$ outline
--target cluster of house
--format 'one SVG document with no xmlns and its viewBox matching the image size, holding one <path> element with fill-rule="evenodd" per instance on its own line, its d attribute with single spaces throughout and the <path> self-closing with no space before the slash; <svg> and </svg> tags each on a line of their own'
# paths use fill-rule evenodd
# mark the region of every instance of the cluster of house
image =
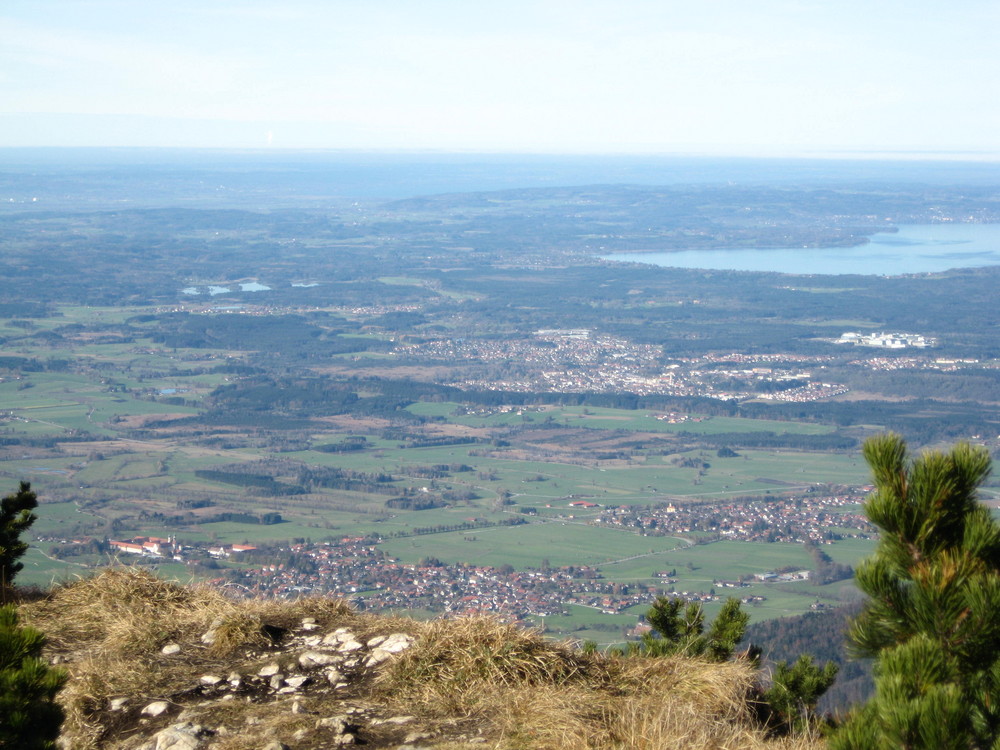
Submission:
<svg viewBox="0 0 1000 750">
<path fill-rule="evenodd" d="M 662 346 L 633 343 L 623 339 L 582 330 L 547 329 L 536 332 L 534 339 L 489 340 L 485 339 L 445 339 L 417 344 L 396 350 L 401 354 L 459 362 L 491 363 L 516 361 L 529 370 L 515 377 L 469 378 L 450 384 L 458 387 L 500 391 L 534 391 L 662 394 L 730 399 L 760 398 L 757 381 L 803 380 L 811 377 L 810 372 L 787 369 L 793 363 L 832 361 L 832 357 L 768 355 L 715 354 L 697 358 L 683 358 L 665 368 L 662 364 Z M 831 397 L 846 392 L 846 385 L 810 382 L 806 387 L 768 390 L 770 400 L 809 401 Z M 785 365 L 780 371 L 747 365 L 768 365 L 778 363 Z M 745 382 L 746 386 L 732 390 L 732 378 Z M 743 365 L 734 369 L 719 369 L 719 364 Z"/>
<path fill-rule="evenodd" d="M 174 535 L 166 538 L 152 537 L 135 537 L 127 541 L 111 540 L 107 543 L 113 552 L 159 558 L 165 558 L 181 561 L 185 561 L 185 552 L 190 552 L 196 548 L 192 545 L 182 545 Z M 230 545 L 214 545 L 207 548 L 207 553 L 213 558 L 228 558 L 235 555 L 256 550 L 256 546 L 244 544 L 234 544 Z"/>
<path fill-rule="evenodd" d="M 703 532 L 715 534 L 719 537 L 760 542 L 827 542 L 832 539 L 848 537 L 869 538 L 876 530 L 861 511 L 862 496 L 849 494 L 827 495 L 804 494 L 793 497 L 778 497 L 761 500 L 746 500 L 684 505 L 669 503 L 646 506 L 621 506 L 605 508 L 594 521 L 604 525 L 639 529 L 650 535 Z"/>
<path fill-rule="evenodd" d="M 936 339 L 918 334 L 895 332 L 862 333 L 857 332 L 844 332 L 836 343 L 879 348 L 900 349 L 910 347 L 923 348 L 932 347 L 937 345 Z"/>
<path fill-rule="evenodd" d="M 383 554 L 372 539 L 357 537 L 343 539 L 338 542 L 298 544 L 278 552 L 293 557 L 295 561 L 287 564 L 269 564 L 233 572 L 228 580 L 237 582 L 255 595 L 285 597 L 306 594 L 327 594 L 345 597 L 366 608 L 427 609 L 440 612 L 463 613 L 486 611 L 505 614 L 516 619 L 532 616 L 563 615 L 569 602 L 610 612 L 620 612 L 635 605 L 650 603 L 664 593 L 663 584 L 640 586 L 605 581 L 594 568 L 575 566 L 534 570 L 515 570 L 509 566 L 446 565 L 436 560 L 428 560 L 421 564 L 402 563 Z"/>
</svg>

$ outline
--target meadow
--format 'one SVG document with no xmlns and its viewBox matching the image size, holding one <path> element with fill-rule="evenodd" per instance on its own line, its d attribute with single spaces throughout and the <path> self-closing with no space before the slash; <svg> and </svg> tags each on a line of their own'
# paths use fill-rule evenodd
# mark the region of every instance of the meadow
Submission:
<svg viewBox="0 0 1000 750">
<path fill-rule="evenodd" d="M 826 435 L 835 428 L 817 423 L 690 414 L 687 420 L 673 425 L 649 411 L 576 406 L 545 406 L 469 415 L 457 402 L 418 401 L 405 407 L 411 418 L 426 420 L 417 430 L 432 437 L 473 437 L 473 442 L 425 446 L 388 435 L 385 420 L 314 423 L 308 431 L 285 433 L 188 424 L 184 419 L 204 414 L 214 388 L 238 381 L 227 369 L 247 355 L 225 349 L 166 347 L 143 335 L 124 341 L 78 335 L 70 347 L 46 344 L 35 335 L 16 342 L 10 353 L 46 361 L 68 358 L 60 367 L 7 373 L 0 377 L 0 428 L 10 444 L 0 450 L 0 474 L 10 485 L 27 478 L 44 499 L 34 531 L 43 538 L 27 557 L 23 581 L 45 585 L 108 562 L 108 557 L 51 558 L 49 548 L 72 539 L 176 535 L 182 542 L 198 545 L 242 543 L 279 546 L 293 540 L 323 540 L 362 535 L 380 535 L 384 553 L 411 563 L 431 556 L 445 562 L 523 568 L 596 565 L 606 581 L 657 586 L 660 570 L 676 570 L 676 591 L 708 592 L 718 580 L 810 563 L 800 545 L 720 543 L 694 544 L 698 536 L 648 536 L 592 524 L 602 507 L 679 502 L 710 502 L 735 497 L 801 492 L 817 486 L 864 484 L 868 473 L 856 452 L 822 452 L 785 449 L 743 449 L 728 459 L 696 444 L 699 435 L 770 433 L 778 435 Z M 382 494 L 330 488 L 273 497 L 248 487 L 201 476 L 201 470 L 259 462 L 288 467 L 304 466 L 393 476 Z M 759 585 L 737 592 L 768 597 L 752 606 L 753 617 L 773 617 L 806 610 L 817 597 L 833 600 L 847 595 L 841 588 Z M 134 330 L 144 331 L 148 309 L 61 306 L 61 316 L 37 320 L 34 332 L 66 331 L 66 326 L 111 326 L 138 319 Z M 611 616 L 585 607 L 570 607 L 571 615 L 546 625 L 556 633 L 584 632 L 604 638 L 636 619 L 642 608 Z M 223 520 L 177 523 L 176 519 L 193 501 L 204 505 L 196 514 L 278 512 L 283 522 L 265 525 Z M 414 512 L 385 505 L 392 492 L 400 496 L 461 496 L 443 506 Z M 850 564 L 866 547 L 846 540 L 829 548 L 832 558 Z M 344 439 L 345 433 L 366 439 L 362 450 L 329 453 L 319 449 Z M 490 526 L 470 530 L 415 534 L 414 529 L 445 528 L 472 521 Z M 165 576 L 206 575 L 176 562 L 159 566 Z M 19 325 L 0 319 L 0 334 L 25 333 Z M 598 505 L 595 509 L 572 508 L 570 503 L 583 498 Z M 413 279 L 398 277 L 387 282 L 411 285 Z M 515 518 L 527 522 L 517 526 L 497 525 Z M 363 352 L 357 356 L 390 356 L 382 352 Z M 435 466 L 440 476 L 422 475 Z"/>
</svg>

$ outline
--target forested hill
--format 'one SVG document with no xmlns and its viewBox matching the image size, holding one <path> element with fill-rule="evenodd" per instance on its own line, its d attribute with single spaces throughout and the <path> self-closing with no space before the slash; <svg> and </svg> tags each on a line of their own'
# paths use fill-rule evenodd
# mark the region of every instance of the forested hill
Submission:
<svg viewBox="0 0 1000 750">
<path fill-rule="evenodd" d="M 858 603 L 823 611 L 809 612 L 801 615 L 753 623 L 748 627 L 744 642 L 762 647 L 766 665 L 772 665 L 779 661 L 793 662 L 803 653 L 812 655 L 818 663 L 832 661 L 838 665 L 840 670 L 833 685 L 819 701 L 818 711 L 830 713 L 842 713 L 852 706 L 868 700 L 873 691 L 871 661 L 852 659 L 848 656 L 845 633 L 849 620 L 860 612 L 862 606 Z"/>
</svg>

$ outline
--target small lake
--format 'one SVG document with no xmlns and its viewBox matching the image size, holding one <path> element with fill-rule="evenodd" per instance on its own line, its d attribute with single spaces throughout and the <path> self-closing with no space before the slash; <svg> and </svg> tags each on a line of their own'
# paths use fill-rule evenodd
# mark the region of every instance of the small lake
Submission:
<svg viewBox="0 0 1000 750">
<path fill-rule="evenodd" d="M 643 253 L 620 253 L 601 255 L 604 260 L 635 262 L 667 267 L 828 275 L 847 274 L 876 275 L 893 275 L 939 272 L 955 268 L 967 268 L 1000 265 L 1000 224 L 956 224 L 900 225 L 895 233 L 879 233 L 872 236 L 868 244 L 846 248 L 806 248 L 722 249 Z"/>
</svg>

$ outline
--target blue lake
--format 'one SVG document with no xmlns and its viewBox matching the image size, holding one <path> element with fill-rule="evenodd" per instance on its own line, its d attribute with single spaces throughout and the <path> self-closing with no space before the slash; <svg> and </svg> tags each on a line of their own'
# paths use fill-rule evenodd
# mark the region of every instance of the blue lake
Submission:
<svg viewBox="0 0 1000 750">
<path fill-rule="evenodd" d="M 635 262 L 667 267 L 830 275 L 844 274 L 893 275 L 940 272 L 950 269 L 1000 265 L 1000 224 L 936 224 L 932 225 L 900 225 L 895 233 L 880 233 L 872 236 L 868 244 L 847 248 L 809 248 L 723 249 L 644 253 L 620 253 L 601 255 L 604 260 Z"/>
</svg>

